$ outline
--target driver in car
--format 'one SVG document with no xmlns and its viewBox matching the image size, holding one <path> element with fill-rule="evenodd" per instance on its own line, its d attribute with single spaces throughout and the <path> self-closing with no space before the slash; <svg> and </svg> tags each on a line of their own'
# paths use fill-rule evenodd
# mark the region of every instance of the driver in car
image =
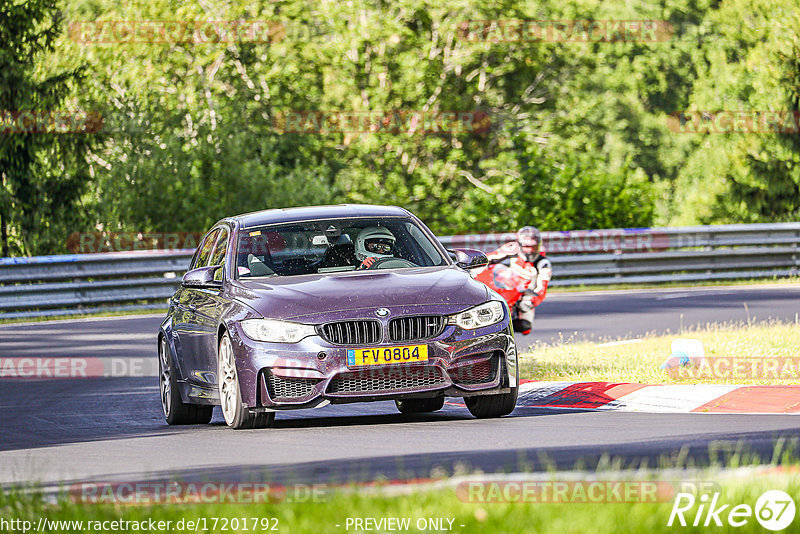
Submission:
<svg viewBox="0 0 800 534">
<path fill-rule="evenodd" d="M 369 227 L 364 229 L 358 234 L 355 244 L 355 255 L 357 260 L 361 262 L 357 270 L 362 270 L 371 268 L 378 260 L 386 258 L 394 258 L 393 253 L 396 239 L 390 231 L 383 227 Z"/>
</svg>

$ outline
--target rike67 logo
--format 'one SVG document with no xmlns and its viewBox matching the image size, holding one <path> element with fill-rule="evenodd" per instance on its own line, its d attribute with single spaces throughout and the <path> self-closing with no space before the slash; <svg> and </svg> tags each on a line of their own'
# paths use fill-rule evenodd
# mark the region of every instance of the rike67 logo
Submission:
<svg viewBox="0 0 800 534">
<path fill-rule="evenodd" d="M 793 522 L 796 512 L 795 501 L 786 493 L 779 490 L 771 490 L 762 494 L 757 500 L 754 508 L 747 504 L 740 504 L 720 503 L 720 493 L 715 493 L 711 496 L 703 494 L 698 498 L 689 493 L 677 493 L 667 526 L 718 526 L 743 527 L 754 517 L 763 528 L 773 531 L 780 531 L 786 529 Z"/>
</svg>

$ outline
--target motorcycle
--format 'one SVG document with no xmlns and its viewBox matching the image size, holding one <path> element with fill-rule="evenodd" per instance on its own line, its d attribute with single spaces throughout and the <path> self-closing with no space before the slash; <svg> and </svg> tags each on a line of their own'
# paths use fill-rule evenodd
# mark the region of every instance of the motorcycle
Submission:
<svg viewBox="0 0 800 534">
<path fill-rule="evenodd" d="M 496 292 L 505 299 L 511 311 L 514 330 L 526 334 L 530 332 L 534 314 L 534 308 L 544 300 L 547 288 L 552 272 L 550 261 L 542 254 L 530 262 L 519 256 L 512 257 L 508 265 L 504 262 L 491 263 L 473 274 L 473 278 L 483 283 Z"/>
</svg>

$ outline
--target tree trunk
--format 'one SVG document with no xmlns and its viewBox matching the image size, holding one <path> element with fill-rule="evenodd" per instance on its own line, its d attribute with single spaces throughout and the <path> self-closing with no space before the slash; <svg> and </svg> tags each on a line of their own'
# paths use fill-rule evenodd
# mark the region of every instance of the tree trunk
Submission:
<svg viewBox="0 0 800 534">
<path fill-rule="evenodd" d="M 10 256 L 9 251 L 8 238 L 6 222 L 4 215 L 0 211 L 0 240 L 2 247 L 2 252 L 0 253 L 0 257 L 6 257 Z"/>
<path fill-rule="evenodd" d="M 4 211 L 0 209 L 0 246 L 3 248 L 0 252 L 0 257 L 10 257 L 9 248 L 7 227 L 7 223 Z M 0 191 L 5 193 L 5 173 L 0 173 Z"/>
</svg>

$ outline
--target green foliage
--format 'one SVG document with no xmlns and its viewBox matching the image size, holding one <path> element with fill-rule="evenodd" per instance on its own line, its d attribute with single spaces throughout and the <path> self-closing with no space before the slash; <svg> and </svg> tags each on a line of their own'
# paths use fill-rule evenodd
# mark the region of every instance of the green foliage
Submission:
<svg viewBox="0 0 800 534">
<path fill-rule="evenodd" d="M 46 253 L 61 247 L 68 233 L 86 225 L 87 218 L 80 208 L 80 200 L 89 180 L 84 154 L 90 141 L 87 134 L 41 133 L 23 125 L 17 133 L 0 134 L 0 256 Z M 48 70 L 45 66 L 48 57 L 52 57 L 61 27 L 61 15 L 54 0 L 31 0 L 24 2 L 3 2 L 0 6 L 0 108 L 4 114 L 22 112 L 68 112 L 68 104 L 84 74 L 79 63 L 61 71 Z"/>
<path fill-rule="evenodd" d="M 800 11 L 796 4 L 775 0 L 729 0 L 707 15 L 706 23 L 719 37 L 709 41 L 697 52 L 695 62 L 698 73 L 689 107 L 698 110 L 761 111 L 793 114 L 794 133 L 781 133 L 758 127 L 754 133 L 694 134 L 698 146 L 688 154 L 686 164 L 676 179 L 676 198 L 672 223 L 759 222 L 796 220 L 800 214 L 800 134 L 798 130 L 800 78 Z"/>
<path fill-rule="evenodd" d="M 6 169 L 0 207 L 17 247 L 4 253 L 59 252 L 65 236 L 90 224 L 108 231 L 202 231 L 221 216 L 253 210 L 307 204 L 353 202 L 398 204 L 417 212 L 438 234 L 507 230 L 526 224 L 555 229 L 784 220 L 798 217 L 800 137 L 796 135 L 678 134 L 667 127 L 667 115 L 682 110 L 800 110 L 799 10 L 792 0 L 668 0 L 657 5 L 635 5 L 588 0 L 501 2 L 402 0 L 393 3 L 241 0 L 227 2 L 62 0 L 67 21 L 79 24 L 57 38 L 54 25 L 41 54 L 27 61 L 26 79 L 46 80 L 46 73 L 88 73 L 79 86 L 71 85 L 70 102 L 103 115 L 104 125 L 89 147 L 79 135 L 40 147 L 30 136 L 2 136 L 0 158 L 18 144 L 37 156 L 14 172 Z M 537 42 L 469 40 L 462 29 L 466 20 L 664 20 L 673 26 L 673 36 L 653 42 Z M 312 112 L 473 112 L 489 118 L 474 131 L 284 132 L 278 119 L 294 109 Z M 270 25 L 263 41 L 119 42 L 126 34 L 105 27 L 102 39 L 93 39 L 97 21 L 226 21 L 266 21 Z M 39 105 L 36 89 L 10 78 L 6 68 L 0 86 L 2 110 Z M 10 37 L 19 32 L 4 18 L 0 61 L 28 41 Z M 38 22 L 41 1 L 7 8 Z M 81 152 L 51 152 L 67 141 L 82 143 Z"/>
<path fill-rule="evenodd" d="M 96 530 L 115 521 L 128 531 L 147 530 L 149 519 L 174 532 L 226 532 L 234 529 L 262 532 L 271 527 L 280 532 L 324 534 L 363 530 L 354 519 L 371 518 L 376 522 L 390 518 L 409 522 L 407 527 L 395 527 L 397 531 L 420 532 L 440 530 L 427 522 L 433 519 L 454 534 L 481 532 L 556 534 L 613 533 L 640 534 L 701 533 L 711 531 L 763 534 L 766 529 L 756 520 L 754 507 L 766 491 L 779 489 L 794 497 L 800 490 L 796 439 L 778 438 L 772 448 L 753 450 L 749 441 L 730 439 L 710 442 L 707 455 L 668 453 L 640 458 L 610 454 L 597 454 L 597 460 L 580 459 L 572 466 L 577 473 L 557 471 L 552 449 L 523 450 L 503 463 L 503 471 L 489 475 L 476 472 L 465 462 L 443 462 L 432 467 L 430 475 L 437 482 L 416 487 L 409 483 L 399 492 L 393 482 L 366 487 L 331 472 L 329 478 L 344 487 L 322 484 L 286 484 L 286 498 L 272 497 L 279 492 L 253 492 L 234 488 L 232 497 L 223 493 L 218 503 L 204 496 L 200 482 L 200 502 L 135 504 L 136 500 L 154 496 L 155 490 L 128 497 L 133 503 L 120 504 L 114 497 L 128 495 L 124 489 L 98 493 L 97 502 L 84 502 L 65 493 L 54 502 L 44 491 L 9 489 L 0 493 L 0 510 L 4 510 L 4 519 L 16 529 L 35 527 L 42 521 L 54 531 Z M 679 490 L 697 487 L 695 504 L 673 519 L 673 526 L 668 526 Z M 715 525 L 715 515 L 700 500 L 700 488 L 714 488 L 721 527 Z M 754 515 L 732 515 L 733 508 L 744 503 Z M 505 471 L 530 473 L 528 477 L 502 476 Z M 713 526 L 692 526 L 695 516 Z M 742 526 L 730 526 L 729 520 L 740 521 Z M 180 495 L 198 495 L 185 490 Z M 689 526 L 678 526 L 682 518 Z"/>
</svg>

